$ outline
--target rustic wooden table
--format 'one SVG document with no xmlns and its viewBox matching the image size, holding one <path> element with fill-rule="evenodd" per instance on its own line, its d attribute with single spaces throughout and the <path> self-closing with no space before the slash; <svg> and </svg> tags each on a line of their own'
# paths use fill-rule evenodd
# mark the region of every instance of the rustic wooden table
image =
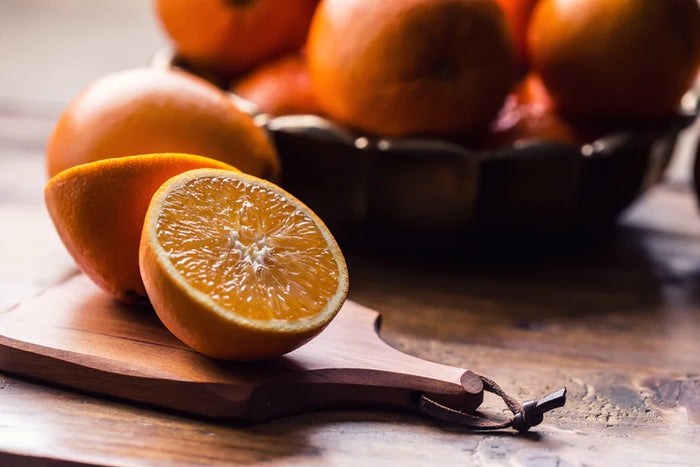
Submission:
<svg viewBox="0 0 700 467">
<path fill-rule="evenodd" d="M 382 338 L 397 348 L 415 356 L 488 374 L 519 399 L 533 398 L 566 384 L 570 392 L 567 407 L 548 414 L 543 424 L 524 437 L 508 433 L 479 434 L 406 414 L 377 411 L 332 411 L 295 416 L 245 428 L 212 423 L 68 391 L 0 373 L 0 465 L 52 465 L 60 461 L 79 464 L 120 465 L 226 464 L 264 462 L 279 464 L 368 464 L 435 465 L 446 464 L 585 465 L 696 464 L 700 462 L 700 216 L 687 182 L 692 139 L 680 148 L 668 182 L 652 191 L 627 212 L 612 237 L 599 245 L 514 261 L 485 262 L 456 259 L 442 263 L 426 258 L 379 258 L 357 253 L 349 255 L 352 299 L 383 312 Z M 42 201 L 44 145 L 54 121 L 67 101 L 92 79 L 107 71 L 143 64 L 161 41 L 145 1 L 133 0 L 21 0 L 0 2 L 0 260 L 0 313 L 75 272 L 46 215 Z M 486 409 L 499 413 L 503 407 L 489 398 Z"/>
</svg>

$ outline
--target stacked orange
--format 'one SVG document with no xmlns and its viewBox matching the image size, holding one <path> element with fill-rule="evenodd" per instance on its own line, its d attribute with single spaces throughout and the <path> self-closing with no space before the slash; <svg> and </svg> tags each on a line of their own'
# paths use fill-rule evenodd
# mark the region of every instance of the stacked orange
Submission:
<svg viewBox="0 0 700 467">
<path fill-rule="evenodd" d="M 673 114 L 677 109 L 681 98 L 695 80 L 700 62 L 700 9 L 697 0 L 540 0 L 531 19 L 528 35 L 528 49 L 532 67 L 539 73 L 558 109 L 566 114 L 580 117 L 625 120 L 630 119 L 663 117 Z"/>
<path fill-rule="evenodd" d="M 604 119 L 622 126 L 631 120 L 669 116 L 676 111 L 681 97 L 693 83 L 700 64 L 700 13 L 696 0 L 657 1 L 653 0 L 440 0 L 327 0 L 306 2 L 291 15 L 291 3 L 285 19 L 295 25 L 286 43 L 289 47 L 255 55 L 246 68 L 240 65 L 242 55 L 229 45 L 236 29 L 237 44 L 249 44 L 251 53 L 268 40 L 268 33 L 248 36 L 241 24 L 277 23 L 281 18 L 265 12 L 272 0 L 251 0 L 243 2 L 213 2 L 197 14 L 192 1 L 158 0 L 159 14 L 178 51 L 196 66 L 217 66 L 221 74 L 235 75 L 232 91 L 256 103 L 262 112 L 274 115 L 297 113 L 320 114 L 358 130 L 381 136 L 416 136 L 459 137 L 482 133 L 488 128 L 497 127 L 524 84 L 516 82 L 516 75 L 533 73 L 542 82 L 551 102 L 543 118 L 574 127 L 583 119 Z M 202 25 L 186 18 L 207 16 L 215 26 L 204 35 Z M 202 39 L 193 47 L 191 37 L 218 38 L 217 48 Z M 536 130 L 527 137 L 548 138 L 547 134 Z M 538 126 L 530 114 L 531 123 L 519 129 Z"/>
</svg>

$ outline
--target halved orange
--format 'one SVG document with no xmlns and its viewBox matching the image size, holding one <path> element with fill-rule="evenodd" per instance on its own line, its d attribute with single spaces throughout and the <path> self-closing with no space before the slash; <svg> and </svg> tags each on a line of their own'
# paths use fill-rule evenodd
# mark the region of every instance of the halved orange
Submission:
<svg viewBox="0 0 700 467">
<path fill-rule="evenodd" d="M 129 302 L 139 302 L 147 297 L 139 272 L 138 253 L 141 232 L 147 208 L 153 195 L 162 184 L 173 176 L 189 170 L 206 167 L 235 170 L 231 165 L 205 157 L 174 153 L 170 154 L 152 154 L 105 159 L 72 167 L 52 177 L 45 188 L 45 200 L 48 212 L 63 243 L 80 269 L 98 285 L 121 300 Z"/>
<path fill-rule="evenodd" d="M 238 360 L 259 360 L 282 355 L 305 343 L 319 333 L 332 319 L 343 304 L 348 288 L 348 273 L 344 258 L 335 240 L 323 222 L 304 204 L 274 184 L 243 173 L 213 169 L 199 169 L 183 173 L 167 181 L 152 198 L 143 227 L 140 250 L 140 267 L 145 286 L 153 307 L 163 323 L 175 336 L 194 349 L 211 357 Z"/>
</svg>

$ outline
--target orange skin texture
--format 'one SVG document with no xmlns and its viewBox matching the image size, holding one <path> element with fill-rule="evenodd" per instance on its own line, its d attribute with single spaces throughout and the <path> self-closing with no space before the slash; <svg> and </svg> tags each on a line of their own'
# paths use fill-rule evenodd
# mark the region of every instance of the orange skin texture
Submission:
<svg viewBox="0 0 700 467">
<path fill-rule="evenodd" d="M 140 154 L 177 152 L 202 155 L 226 162 L 256 176 L 274 178 L 279 175 L 279 164 L 276 152 L 263 129 L 256 126 L 251 117 L 236 108 L 226 93 L 204 80 L 184 72 L 143 68 L 110 74 L 96 81 L 80 94 L 62 114 L 49 140 L 46 153 L 48 173 L 50 177 L 70 167 L 102 159 Z"/>
<path fill-rule="evenodd" d="M 274 116 L 308 114 L 318 115 L 322 113 L 313 91 L 305 59 L 300 53 L 286 56 L 271 62 L 264 64 L 232 85 L 232 92 L 256 104 L 260 112 Z"/>
<path fill-rule="evenodd" d="M 412 135 L 463 135 L 484 129 L 495 116 L 516 77 L 515 52 L 503 11 L 492 0 L 324 0 L 319 5 L 310 30 L 307 49 L 310 76 L 317 99 L 325 113 L 340 123 L 374 134 L 393 137 Z"/>
<path fill-rule="evenodd" d="M 522 68 L 525 69 L 528 61 L 527 56 L 527 32 L 530 19 L 538 0 L 496 0 L 504 11 L 513 35 L 519 62 Z"/>
<path fill-rule="evenodd" d="M 536 140 L 575 144 L 580 142 L 576 129 L 560 115 L 557 112 L 550 97 L 537 74 L 529 73 L 519 84 L 508 97 L 505 104 L 491 128 L 487 141 L 487 147 L 506 147 L 522 141 L 531 140 Z"/>
<path fill-rule="evenodd" d="M 663 117 L 674 113 L 683 94 L 688 90 L 696 76 L 700 62 L 700 9 L 696 0 L 540 0 L 531 20 L 528 35 L 528 51 L 533 69 L 540 74 L 557 107 L 563 112 L 574 116 L 612 118 L 622 117 L 645 118 Z"/>
<path fill-rule="evenodd" d="M 144 218 L 152 196 L 162 184 L 170 178 L 185 171 L 198 168 L 220 168 L 234 170 L 230 165 L 204 157 L 180 154 L 153 154 L 104 160 L 71 168 L 53 177 L 45 187 L 45 201 L 49 214 L 62 241 L 80 269 L 96 284 L 120 300 L 128 302 L 138 302 L 146 300 L 146 292 L 139 272 L 138 251 Z"/>
<path fill-rule="evenodd" d="M 272 57 L 299 50 L 305 42 L 309 25 L 318 0 L 155 0 L 156 12 L 165 30 L 172 40 L 179 55 L 194 65 L 212 69 L 229 76 L 234 76 L 246 71 Z"/>
</svg>

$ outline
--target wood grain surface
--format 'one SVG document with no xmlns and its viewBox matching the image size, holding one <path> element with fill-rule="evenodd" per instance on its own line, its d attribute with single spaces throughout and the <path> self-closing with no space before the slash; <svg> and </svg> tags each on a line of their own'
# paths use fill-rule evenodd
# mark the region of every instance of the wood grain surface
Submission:
<svg viewBox="0 0 700 467">
<path fill-rule="evenodd" d="M 468 380 L 474 382 L 473 389 L 464 382 L 466 370 L 425 361 L 395 350 L 377 336 L 378 313 L 349 300 L 322 334 L 307 344 L 282 357 L 261 362 L 227 362 L 209 358 L 187 347 L 164 327 L 150 307 L 123 304 L 101 290 L 84 275 L 79 274 L 49 289 L 33 299 L 0 314 L 0 370 L 53 384 L 173 410 L 211 419 L 242 423 L 257 423 L 286 415 L 331 408 L 374 407 L 419 412 L 418 398 L 423 395 L 454 410 L 473 412 L 483 400 L 481 380 L 474 376 Z"/>
<path fill-rule="evenodd" d="M 673 181 L 652 191 L 629 210 L 611 236 L 593 245 L 565 242 L 545 250 L 524 247 L 522 256 L 503 258 L 385 255 L 348 252 L 352 300 L 383 313 L 381 339 L 407 354 L 488 375 L 521 400 L 567 385 L 570 394 L 566 407 L 551 413 L 532 435 L 477 434 L 408 414 L 370 410 L 335 410 L 288 417 L 249 427 L 211 422 L 44 385 L 0 373 L 0 465 L 58 465 L 58 461 L 94 465 L 221 465 L 263 463 L 282 465 L 697 465 L 700 458 L 700 217 L 687 181 L 695 143 L 684 144 L 671 170 Z M 45 179 L 43 156 L 45 141 L 60 110 L 78 90 L 103 71 L 141 65 L 161 43 L 146 0 L 10 0 L 0 4 L 0 174 L 0 310 L 6 310 L 76 273 L 43 209 L 42 190 Z M 487 397 L 484 411 L 503 414 L 502 403 Z"/>
</svg>

